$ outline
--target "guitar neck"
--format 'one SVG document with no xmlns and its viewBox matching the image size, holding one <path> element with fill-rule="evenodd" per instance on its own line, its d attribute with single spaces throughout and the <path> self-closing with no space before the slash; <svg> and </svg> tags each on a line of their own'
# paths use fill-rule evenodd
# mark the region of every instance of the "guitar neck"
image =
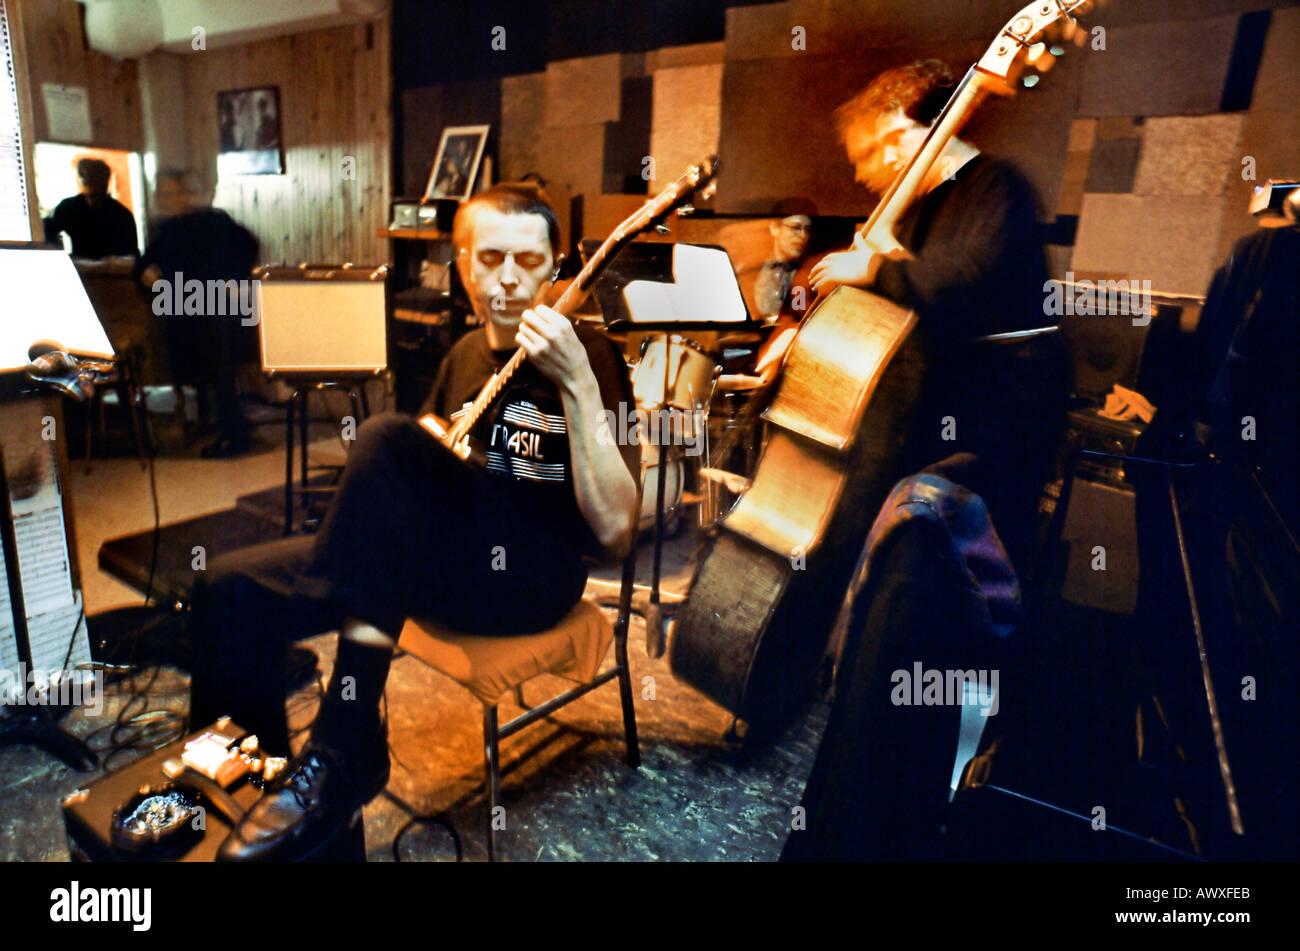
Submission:
<svg viewBox="0 0 1300 951">
<path fill-rule="evenodd" d="M 640 230 L 619 230 L 604 241 L 551 308 L 568 318 L 588 298 L 599 274 L 618 252 L 638 234 Z M 525 360 L 526 352 L 520 347 L 483 387 L 470 408 L 452 427 L 448 439 L 453 444 L 464 438 L 473 428 Z"/>
</svg>

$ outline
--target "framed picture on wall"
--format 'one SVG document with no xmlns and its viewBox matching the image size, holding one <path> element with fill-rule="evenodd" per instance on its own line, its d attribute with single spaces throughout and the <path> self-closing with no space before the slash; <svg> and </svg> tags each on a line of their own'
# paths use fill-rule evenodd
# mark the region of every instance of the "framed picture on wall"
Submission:
<svg viewBox="0 0 1300 951">
<path fill-rule="evenodd" d="M 220 142 L 218 158 L 218 175 L 284 174 L 279 91 L 275 86 L 219 91 L 217 96 Z"/>
<path fill-rule="evenodd" d="M 444 199 L 466 200 L 470 195 L 478 172 L 490 125 L 444 127 L 438 152 L 426 187 L 425 200 Z"/>
</svg>

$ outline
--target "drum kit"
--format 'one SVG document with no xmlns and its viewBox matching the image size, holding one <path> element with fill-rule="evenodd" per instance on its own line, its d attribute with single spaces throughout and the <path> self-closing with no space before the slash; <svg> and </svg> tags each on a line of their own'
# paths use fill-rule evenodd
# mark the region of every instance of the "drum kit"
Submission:
<svg viewBox="0 0 1300 951">
<path fill-rule="evenodd" d="M 743 420 L 738 410 L 740 402 L 762 386 L 761 378 L 735 374 L 723 375 L 715 357 L 697 343 L 677 335 L 664 334 L 644 338 L 631 376 L 637 423 L 636 431 L 641 445 L 643 486 L 639 530 L 655 532 L 653 579 L 644 613 L 647 623 L 647 645 L 651 656 L 661 656 L 666 645 L 659 586 L 663 539 L 680 533 L 688 506 L 698 503 L 701 528 L 709 528 L 725 513 L 748 485 L 746 475 L 711 467 L 710 440 L 717 437 L 740 452 L 742 467 L 751 461 L 750 423 Z M 725 401 L 726 411 L 720 420 L 710 421 L 710 408 L 717 394 Z M 699 480 L 699 493 L 691 496 L 684 490 L 691 469 Z M 724 465 L 737 459 L 737 452 L 728 452 Z"/>
</svg>

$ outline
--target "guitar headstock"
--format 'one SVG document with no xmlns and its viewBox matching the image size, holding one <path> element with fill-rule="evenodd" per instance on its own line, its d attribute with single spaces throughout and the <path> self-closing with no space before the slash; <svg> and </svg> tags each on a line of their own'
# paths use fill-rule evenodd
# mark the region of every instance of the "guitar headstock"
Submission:
<svg viewBox="0 0 1300 951">
<path fill-rule="evenodd" d="M 662 223 L 674 210 L 687 209 L 692 198 L 698 190 L 707 199 L 716 187 L 715 179 L 719 168 L 719 160 L 716 155 L 712 155 L 690 168 L 619 226 L 611 236 L 611 240 L 625 240 Z"/>
<path fill-rule="evenodd" d="M 1076 16 L 1083 16 L 1099 4 L 1102 0 L 1036 0 L 1023 8 L 1009 20 L 978 62 L 976 68 L 986 75 L 1008 82 L 1014 79 L 1013 69 L 1021 52 L 1025 52 L 1025 63 L 1045 73 L 1064 49 L 1057 42 L 1073 42 L 1080 46 L 1086 41 L 1087 31 L 1077 23 Z"/>
</svg>

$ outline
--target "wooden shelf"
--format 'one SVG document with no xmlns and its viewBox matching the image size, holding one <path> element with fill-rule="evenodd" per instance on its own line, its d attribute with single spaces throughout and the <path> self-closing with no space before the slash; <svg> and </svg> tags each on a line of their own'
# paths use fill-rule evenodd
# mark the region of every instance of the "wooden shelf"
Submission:
<svg viewBox="0 0 1300 951">
<path fill-rule="evenodd" d="M 432 229 L 413 228 L 386 229 L 377 229 L 376 236 L 382 238 L 416 240 L 451 240 L 451 233 Z"/>
</svg>

